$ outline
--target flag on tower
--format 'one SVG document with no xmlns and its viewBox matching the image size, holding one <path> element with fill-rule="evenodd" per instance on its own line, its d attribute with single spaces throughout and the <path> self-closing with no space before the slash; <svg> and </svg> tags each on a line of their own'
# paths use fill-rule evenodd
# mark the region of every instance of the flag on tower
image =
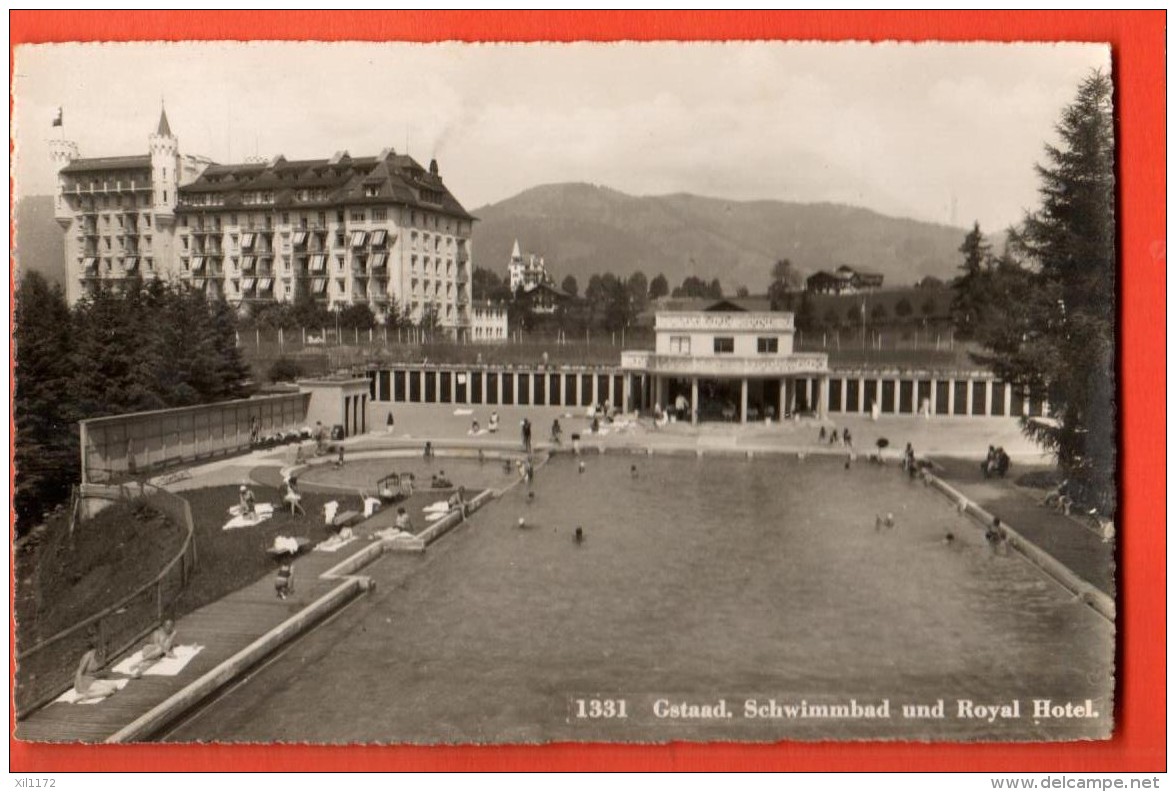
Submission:
<svg viewBox="0 0 1176 792">
<path fill-rule="evenodd" d="M 63 107 L 58 107 L 56 114 L 52 122 L 52 127 L 63 127 Z"/>
</svg>

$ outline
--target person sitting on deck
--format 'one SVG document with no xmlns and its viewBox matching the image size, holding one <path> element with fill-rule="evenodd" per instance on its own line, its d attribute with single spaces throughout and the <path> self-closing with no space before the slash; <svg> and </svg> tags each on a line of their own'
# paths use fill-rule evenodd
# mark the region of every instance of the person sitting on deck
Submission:
<svg viewBox="0 0 1176 792">
<path fill-rule="evenodd" d="M 336 467 L 343 467 L 345 463 L 345 451 L 344 447 L 341 442 L 338 447 L 337 454 Z"/>
<path fill-rule="evenodd" d="M 995 447 L 990 445 L 987 452 L 985 460 L 981 465 L 982 473 L 986 479 L 996 472 L 996 451 Z"/>
<path fill-rule="evenodd" d="M 852 439 L 849 428 L 845 428 L 842 432 L 842 443 L 847 447 L 852 448 Z"/>
<path fill-rule="evenodd" d="M 468 517 L 468 505 L 466 501 L 464 487 L 459 487 L 448 499 L 447 504 L 450 510 L 460 510 L 463 518 Z"/>
<path fill-rule="evenodd" d="M 434 489 L 447 489 L 453 487 L 453 483 L 447 478 L 444 469 L 438 472 L 440 473 L 432 475 L 431 486 Z"/>
<path fill-rule="evenodd" d="M 838 443 L 839 439 L 838 431 L 835 427 L 831 432 L 829 439 L 829 444 L 834 445 Z"/>
<path fill-rule="evenodd" d="M 1073 504 L 1072 498 L 1067 494 L 1068 486 L 1068 480 L 1063 480 L 1055 489 L 1050 491 L 1045 497 L 1041 503 L 1042 506 L 1052 508 L 1064 514 L 1069 515 Z"/>
<path fill-rule="evenodd" d="M 141 652 L 141 658 L 131 669 L 131 675 L 136 678 L 140 677 L 145 667 L 152 664 L 165 657 L 174 657 L 173 645 L 176 637 L 175 624 L 171 619 L 167 619 L 152 632 L 148 642 L 143 645 Z"/>
<path fill-rule="evenodd" d="M 985 537 L 994 551 L 1007 547 L 1007 535 L 999 517 L 994 517 L 992 524 L 985 530 Z"/>
<path fill-rule="evenodd" d="M 600 423 L 598 417 L 593 417 L 591 427 L 591 434 L 598 434 L 600 429 Z"/>
<path fill-rule="evenodd" d="M 286 561 L 281 564 L 275 578 L 275 593 L 281 599 L 286 600 L 294 591 L 294 570 L 292 562 Z"/>
<path fill-rule="evenodd" d="M 557 417 L 553 422 L 551 429 L 551 442 L 555 445 L 562 445 L 562 428 Z"/>
<path fill-rule="evenodd" d="M 634 479 L 638 478 L 638 470 L 636 465 L 632 464 L 630 468 L 630 476 Z"/>
<path fill-rule="evenodd" d="M 474 419 L 471 424 L 471 428 L 468 432 L 469 435 L 474 436 L 480 434 L 480 425 L 478 421 Z"/>
<path fill-rule="evenodd" d="M 1010 466 L 1010 459 L 1008 454 L 1004 451 L 1003 447 L 998 447 L 995 452 L 995 472 L 999 477 L 1004 478 L 1008 471 Z"/>
<path fill-rule="evenodd" d="M 488 431 L 491 433 L 496 433 L 499 428 L 499 417 L 497 412 L 494 411 L 490 414 L 488 426 Z"/>
<path fill-rule="evenodd" d="M 826 428 L 822 425 L 819 430 L 818 441 L 823 443 L 827 439 L 827 435 Z"/>
<path fill-rule="evenodd" d="M 412 526 L 411 519 L 405 507 L 402 506 L 398 508 L 394 526 L 399 531 L 408 532 L 412 532 Z"/>
<path fill-rule="evenodd" d="M 86 653 L 82 657 L 75 675 L 74 689 L 79 695 L 78 702 L 95 701 L 103 699 L 113 694 L 119 689 L 114 681 L 98 679 L 102 666 L 96 644 L 91 642 Z"/>
<path fill-rule="evenodd" d="M 423 455 L 424 458 L 431 458 L 434 456 L 434 452 L 433 447 L 431 441 L 426 441 L 424 448 Z"/>
<path fill-rule="evenodd" d="M 256 517 L 256 500 L 254 494 L 250 488 L 245 485 L 241 485 L 239 489 L 239 504 L 241 516 Z"/>
</svg>

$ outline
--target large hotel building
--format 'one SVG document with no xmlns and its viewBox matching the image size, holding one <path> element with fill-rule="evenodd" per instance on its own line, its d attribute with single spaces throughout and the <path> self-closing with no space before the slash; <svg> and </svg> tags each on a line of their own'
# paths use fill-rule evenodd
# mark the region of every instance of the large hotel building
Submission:
<svg viewBox="0 0 1176 792">
<path fill-rule="evenodd" d="M 269 160 L 222 166 L 204 158 L 182 154 L 163 111 L 155 133 L 149 136 L 148 154 L 122 157 L 80 158 L 77 145 L 64 139 L 50 142 L 58 177 L 55 216 L 64 230 L 68 298 L 73 304 L 98 283 L 134 277 L 181 280 L 242 308 L 278 301 L 292 301 L 303 292 L 329 308 L 366 303 L 381 321 L 393 305 L 416 321 L 433 309 L 440 325 L 458 339 L 471 337 L 471 235 L 474 219 L 444 186 L 435 159 L 428 169 L 389 148 L 370 157 L 352 157 L 344 151 L 324 160 Z"/>
</svg>

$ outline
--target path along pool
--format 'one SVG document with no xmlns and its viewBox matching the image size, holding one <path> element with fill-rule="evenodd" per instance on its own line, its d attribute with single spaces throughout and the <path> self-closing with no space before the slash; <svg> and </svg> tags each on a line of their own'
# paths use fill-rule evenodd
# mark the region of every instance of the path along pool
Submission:
<svg viewBox="0 0 1176 792">
<path fill-rule="evenodd" d="M 387 556 L 365 570 L 378 587 L 171 733 L 169 740 L 455 743 L 459 742 L 898 739 L 907 740 L 1068 740 L 1107 737 L 1112 729 L 1114 626 L 1016 554 L 993 553 L 980 530 L 940 495 L 891 467 L 827 459 L 591 455 L 555 457 L 537 472 L 532 502 L 518 485 L 420 556 Z M 888 717 L 745 717 L 748 699 L 794 706 L 888 706 Z M 714 705 L 721 699 L 732 716 L 707 719 L 657 717 L 661 702 Z M 580 718 L 580 700 L 625 700 L 626 718 Z M 1091 704 L 1090 711 L 1071 717 L 1034 717 L 1035 699 Z M 876 531 L 875 516 L 893 513 L 896 527 Z M 468 465 L 434 460 L 459 480 Z M 904 717 L 904 706 L 925 705 L 920 717 Z M 583 526 L 584 543 L 573 541 L 575 527 Z M 941 699 L 945 717 L 932 717 Z"/>
</svg>

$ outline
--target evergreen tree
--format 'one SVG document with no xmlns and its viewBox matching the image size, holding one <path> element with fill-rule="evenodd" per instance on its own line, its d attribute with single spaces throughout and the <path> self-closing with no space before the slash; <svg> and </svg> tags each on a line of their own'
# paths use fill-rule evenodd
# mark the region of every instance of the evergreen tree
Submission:
<svg viewBox="0 0 1176 792">
<path fill-rule="evenodd" d="M 15 428 L 14 473 L 14 503 L 17 535 L 23 535 L 38 524 L 45 508 L 68 500 L 70 486 L 77 480 L 78 446 L 74 423 L 77 419 L 72 399 L 70 362 L 72 342 L 70 315 L 61 286 L 51 287 L 39 273 L 31 270 L 21 278 L 16 297 L 13 334 L 15 350 L 14 417 Z"/>
<path fill-rule="evenodd" d="M 999 297 L 992 302 L 1005 307 L 999 321 L 984 323 L 980 339 L 988 351 L 982 358 L 1000 378 L 1048 398 L 1053 421 L 1023 420 L 1025 431 L 1053 453 L 1079 498 L 1109 516 L 1115 509 L 1114 362 L 1115 229 L 1112 82 L 1099 71 L 1081 83 L 1075 101 L 1064 110 L 1056 129 L 1062 145 L 1045 147 L 1046 163 L 1039 166 L 1041 209 L 1026 216 L 1021 228 L 1010 236 L 1010 253 L 1024 258 L 1025 268 L 1009 255 L 996 266 Z"/>
<path fill-rule="evenodd" d="M 648 303 L 649 284 L 644 273 L 640 271 L 636 271 L 629 276 L 625 283 L 630 302 L 629 311 L 633 316 L 645 310 Z"/>
<path fill-rule="evenodd" d="M 573 297 L 578 297 L 578 284 L 574 275 L 568 274 L 563 280 L 561 286 L 562 291 Z"/>
<path fill-rule="evenodd" d="M 910 316 L 913 312 L 913 307 L 909 299 L 903 296 L 895 305 L 895 315 L 904 319 Z"/>
<path fill-rule="evenodd" d="M 668 282 L 664 274 L 658 274 L 652 280 L 649 285 L 649 300 L 655 300 L 669 295 L 669 289 Z"/>
<path fill-rule="evenodd" d="M 958 334 L 963 338 L 973 337 L 982 321 L 984 308 L 990 299 L 986 291 L 989 282 L 985 275 L 986 264 L 990 255 L 990 247 L 985 241 L 978 222 L 974 222 L 973 230 L 969 232 L 959 250 L 964 255 L 964 261 L 961 266 L 962 274 L 953 281 L 954 296 L 952 303 L 952 314 Z"/>
<path fill-rule="evenodd" d="M 793 310 L 793 293 L 799 290 L 803 285 L 803 280 L 797 270 L 789 259 L 780 259 L 775 262 L 772 269 L 772 278 L 768 290 L 768 294 L 772 310 Z"/>
</svg>

